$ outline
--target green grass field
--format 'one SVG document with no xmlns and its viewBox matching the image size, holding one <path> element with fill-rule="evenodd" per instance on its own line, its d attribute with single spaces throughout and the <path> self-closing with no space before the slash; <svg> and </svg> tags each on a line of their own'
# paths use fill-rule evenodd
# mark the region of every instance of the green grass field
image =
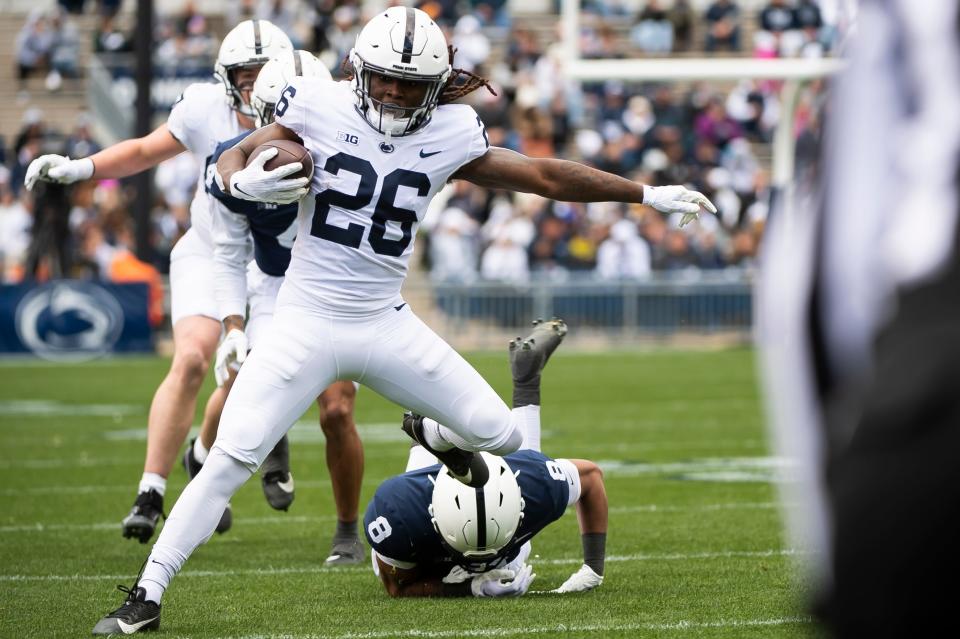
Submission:
<svg viewBox="0 0 960 639">
<path fill-rule="evenodd" d="M 791 552 L 785 549 L 751 352 L 746 350 L 589 355 L 565 353 L 562 346 L 544 373 L 543 448 L 548 455 L 589 458 L 602 464 L 611 508 L 605 583 L 596 591 L 580 595 L 533 594 L 513 600 L 390 600 L 367 565 L 341 570 L 323 569 L 335 519 L 315 407 L 290 434 L 298 497 L 288 514 L 270 510 L 255 479 L 234 498 L 234 528 L 197 550 L 165 596 L 160 637 L 517 637 L 805 637 L 817 634 L 795 593 Z M 119 522 L 131 505 L 142 469 L 147 409 L 168 362 L 157 357 L 68 365 L 8 361 L 0 364 L 0 637 L 86 637 L 97 619 L 123 601 L 114 585 L 131 582 L 150 547 L 120 537 Z M 367 459 L 361 511 L 380 481 L 403 470 L 408 444 L 398 427 L 402 409 L 363 389 L 356 410 Z M 571 511 L 534 540 L 535 591 L 555 588 L 582 563 L 576 519 Z M 505 353 L 469 357 L 505 399 L 511 394 Z M 184 470 L 176 466 L 167 493 L 168 510 L 184 485 Z"/>
</svg>

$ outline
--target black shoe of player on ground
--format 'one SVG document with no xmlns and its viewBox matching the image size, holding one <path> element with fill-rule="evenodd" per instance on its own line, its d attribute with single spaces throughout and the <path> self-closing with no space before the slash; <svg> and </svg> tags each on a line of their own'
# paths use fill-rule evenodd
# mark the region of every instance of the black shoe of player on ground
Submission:
<svg viewBox="0 0 960 639">
<path fill-rule="evenodd" d="M 161 605 L 145 600 L 146 590 L 136 585 L 132 588 L 117 586 L 120 591 L 127 593 L 127 597 L 123 605 L 102 618 L 95 626 L 92 631 L 92 635 L 122 635 L 159 629 Z"/>
<path fill-rule="evenodd" d="M 152 537 L 161 516 L 166 517 L 163 511 L 163 497 L 155 489 L 138 494 L 130 513 L 122 521 L 122 533 L 124 538 L 137 538 L 141 543 L 145 543 Z"/>
<path fill-rule="evenodd" d="M 182 460 L 184 468 L 190 481 L 201 471 L 202 463 L 198 462 L 193 453 L 195 438 L 192 438 L 187 447 Z M 228 503 L 222 516 L 216 527 L 215 531 L 220 534 L 227 532 L 232 526 L 232 508 L 230 503 Z"/>
<path fill-rule="evenodd" d="M 438 458 L 440 462 L 446 466 L 454 478 L 467 485 L 475 488 L 483 486 L 489 478 L 489 471 L 486 464 L 478 453 L 471 452 L 456 448 L 445 451 L 436 451 L 427 444 L 423 431 L 423 416 L 408 411 L 403 415 L 402 430 L 415 441 Z"/>
<path fill-rule="evenodd" d="M 524 338 L 519 337 L 509 342 L 509 355 L 512 375 L 515 383 L 522 383 L 532 381 L 542 371 L 550 357 L 562 341 L 567 332 L 567 326 L 562 319 L 555 318 L 545 322 L 537 318 L 533 323 L 534 329 Z"/>
<path fill-rule="evenodd" d="M 287 511 L 294 499 L 294 481 L 290 469 L 288 437 L 284 435 L 266 458 L 261 468 L 262 488 L 268 503 L 273 509 Z"/>
<path fill-rule="evenodd" d="M 364 561 L 365 555 L 364 546 L 357 537 L 349 540 L 334 541 L 330 554 L 325 561 L 325 566 L 335 566 L 359 564 Z"/>
</svg>

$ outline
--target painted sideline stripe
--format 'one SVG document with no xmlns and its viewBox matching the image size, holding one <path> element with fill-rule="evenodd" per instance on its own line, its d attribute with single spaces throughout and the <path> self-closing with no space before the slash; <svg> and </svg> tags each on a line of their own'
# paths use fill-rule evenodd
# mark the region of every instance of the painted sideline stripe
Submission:
<svg viewBox="0 0 960 639">
<path fill-rule="evenodd" d="M 572 625 L 559 624 L 548 626 L 513 628 L 490 628 L 431 631 L 417 629 L 376 631 L 333 635 L 323 634 L 265 634 L 234 636 L 229 639 L 384 639 L 390 637 L 406 637 L 436 639 L 451 637 L 505 637 L 519 635 L 558 633 L 580 634 L 637 631 L 657 631 L 768 627 L 790 625 L 804 625 L 814 623 L 810 616 L 795 616 L 766 619 L 723 619 L 715 621 L 696 621 L 682 620 L 677 622 L 617 624 L 594 624 Z"/>
<path fill-rule="evenodd" d="M 663 512 L 690 512 L 740 510 L 771 510 L 780 507 L 776 502 L 757 503 L 739 502 L 691 506 L 677 506 L 653 504 L 610 508 L 610 514 L 626 514 L 640 512 L 652 513 Z M 29 532 L 86 531 L 115 530 L 119 528 L 119 522 L 111 522 L 63 524 L 37 522 L 33 523 L 0 526 L 0 534 Z M 317 516 L 279 516 L 257 517 L 235 517 L 234 521 L 241 525 L 271 525 L 315 523 L 335 520 L 335 515 Z M 79 494 L 103 492 L 113 492 L 114 488 L 109 486 L 51 487 L 50 492 L 69 494 Z M 24 492 L 11 489 L 1 494 L 20 494 Z M 569 508 L 564 514 L 571 517 L 576 511 Z M 315 482 L 320 486 L 330 486 L 329 481 Z M 45 489 L 32 489 L 39 492 L 30 494 L 45 494 Z M 129 491 L 126 486 L 123 491 Z M 304 486 L 310 482 L 303 482 Z M 305 487 L 298 483 L 298 487 Z"/>
<path fill-rule="evenodd" d="M 757 551 L 729 551 L 685 553 L 617 555 L 607 557 L 605 561 L 614 563 L 646 561 L 676 561 L 710 559 L 779 557 L 807 555 L 808 551 L 793 549 L 772 549 Z M 367 565 L 336 567 L 268 568 L 213 571 L 185 571 L 179 574 L 178 578 L 201 577 L 266 576 L 336 572 L 368 572 L 372 569 Z M 14 574 L 0 575 L 0 582 L 66 581 L 75 580 L 95 581 L 100 580 L 132 580 L 133 573 L 125 575 L 20 575 Z M 583 563 L 583 557 L 546 560 L 536 559 L 534 564 L 561 565 L 578 565 Z"/>
</svg>

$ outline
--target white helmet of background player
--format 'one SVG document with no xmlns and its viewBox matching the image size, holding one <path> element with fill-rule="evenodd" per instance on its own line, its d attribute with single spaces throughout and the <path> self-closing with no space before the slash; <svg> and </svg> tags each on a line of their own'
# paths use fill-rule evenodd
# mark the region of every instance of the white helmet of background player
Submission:
<svg viewBox="0 0 960 639">
<path fill-rule="evenodd" d="M 255 114 L 256 126 L 261 127 L 273 122 L 274 110 L 284 88 L 295 76 L 314 77 L 332 80 L 331 74 L 324 64 L 308 51 L 302 50 L 294 50 L 270 61 L 265 64 L 256 79 L 251 96 L 250 104 Z"/>
<path fill-rule="evenodd" d="M 240 87 L 235 84 L 233 74 L 237 69 L 252 66 L 262 66 L 271 59 L 293 51 L 293 46 L 288 36 L 269 21 L 254 19 L 241 22 L 224 37 L 215 64 L 215 75 L 219 81 L 223 83 L 234 108 L 242 113 L 251 117 L 255 115 L 251 107 L 243 101 Z"/>
<path fill-rule="evenodd" d="M 481 488 L 469 487 L 450 475 L 444 465 L 436 478 L 431 504 L 428 509 L 434 527 L 440 535 L 443 545 L 453 554 L 456 561 L 469 570 L 480 571 L 492 567 L 500 558 L 504 548 L 514 536 L 523 518 L 524 503 L 516 477 L 503 458 L 482 452 L 481 456 L 486 463 L 489 471 L 489 481 Z"/>
<path fill-rule="evenodd" d="M 358 99 L 358 108 L 373 128 L 388 135 L 402 136 L 426 124 L 437 106 L 440 93 L 452 73 L 446 39 L 442 31 L 424 11 L 407 7 L 397 6 L 386 9 L 373 18 L 363 27 L 349 56 L 354 72 L 352 85 Z M 375 73 L 410 81 L 426 82 L 428 86 L 422 104 L 407 109 L 384 104 L 370 96 L 370 78 Z"/>
</svg>

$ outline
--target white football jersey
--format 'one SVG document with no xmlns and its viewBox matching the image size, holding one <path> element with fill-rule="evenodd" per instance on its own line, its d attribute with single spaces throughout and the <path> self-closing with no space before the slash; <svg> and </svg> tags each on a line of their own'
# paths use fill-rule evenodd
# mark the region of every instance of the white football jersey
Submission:
<svg viewBox="0 0 960 639">
<path fill-rule="evenodd" d="M 233 138 L 248 130 L 241 126 L 221 83 L 195 83 L 188 86 L 180 98 L 173 106 L 167 121 L 167 125 L 172 135 L 196 156 L 202 167 L 207 165 L 206 158 L 212 154 L 219 143 Z M 211 243 L 211 217 L 203 181 L 213 178 L 201 172 L 190 208 L 191 216 L 191 225 L 206 243 Z"/>
<path fill-rule="evenodd" d="M 414 133 L 386 141 L 385 135 L 372 128 L 356 107 L 356 99 L 349 82 L 297 77 L 285 88 L 276 108 L 276 121 L 301 136 L 316 165 L 310 192 L 300 203 L 297 235 L 281 298 L 299 305 L 352 313 L 372 312 L 400 303 L 400 289 L 407 272 L 417 230 L 431 200 L 461 166 L 485 154 L 489 146 L 485 129 L 473 108 L 460 103 L 437 107 L 430 122 Z"/>
</svg>

